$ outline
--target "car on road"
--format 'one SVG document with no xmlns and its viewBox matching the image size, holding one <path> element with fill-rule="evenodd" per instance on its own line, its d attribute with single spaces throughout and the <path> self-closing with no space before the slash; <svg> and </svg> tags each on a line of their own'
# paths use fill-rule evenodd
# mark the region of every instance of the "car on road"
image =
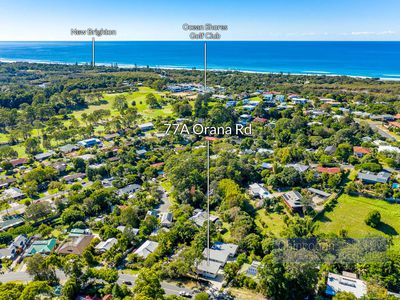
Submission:
<svg viewBox="0 0 400 300">
<path fill-rule="evenodd" d="M 192 295 L 188 292 L 184 291 L 180 291 L 179 294 L 180 296 L 188 298 L 192 298 Z"/>
</svg>

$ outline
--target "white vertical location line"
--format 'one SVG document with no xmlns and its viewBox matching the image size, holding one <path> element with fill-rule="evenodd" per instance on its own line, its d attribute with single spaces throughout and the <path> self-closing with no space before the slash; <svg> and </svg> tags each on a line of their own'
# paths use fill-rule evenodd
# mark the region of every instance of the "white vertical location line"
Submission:
<svg viewBox="0 0 400 300">
<path fill-rule="evenodd" d="M 210 193 L 209 189 L 210 167 L 209 157 L 210 143 L 208 139 L 207 142 L 207 265 L 209 265 L 210 259 L 210 204 Z M 204 93 L 206 93 L 207 87 L 207 44 L 208 43 L 204 42 Z"/>
<path fill-rule="evenodd" d="M 211 141 L 207 140 L 207 265 L 209 265 L 210 257 L 210 142 Z"/>
<path fill-rule="evenodd" d="M 208 43 L 204 42 L 204 93 L 206 93 L 207 89 L 207 44 Z"/>
<path fill-rule="evenodd" d="M 95 37 L 92 37 L 92 67 L 96 66 L 95 65 Z"/>
</svg>

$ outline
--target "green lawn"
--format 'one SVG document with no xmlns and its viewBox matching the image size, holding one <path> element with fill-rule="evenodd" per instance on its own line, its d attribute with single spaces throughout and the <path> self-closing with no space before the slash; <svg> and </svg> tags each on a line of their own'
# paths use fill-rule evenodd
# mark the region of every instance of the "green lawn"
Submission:
<svg viewBox="0 0 400 300">
<path fill-rule="evenodd" d="M 103 109 L 107 109 L 111 111 L 111 115 L 114 116 L 119 114 L 117 111 L 112 109 L 112 104 L 114 100 L 117 95 L 124 95 L 127 99 L 129 106 L 132 106 L 132 102 L 135 101 L 137 110 L 142 116 L 144 120 L 150 120 L 159 116 L 172 115 L 173 113 L 171 105 L 167 105 L 159 109 L 150 109 L 146 103 L 146 96 L 152 92 L 158 100 L 164 93 L 155 90 L 147 87 L 141 87 L 138 91 L 131 93 L 123 93 L 103 94 L 103 99 L 108 102 L 100 105 L 91 105 L 87 108 L 83 110 L 77 111 L 73 113 L 78 120 L 82 120 L 82 114 L 84 113 L 88 114 L 93 112 L 95 110 Z"/>
<path fill-rule="evenodd" d="M 317 218 L 318 232 L 333 233 L 338 234 L 341 229 L 347 230 L 350 237 L 364 237 L 368 235 L 377 235 L 394 236 L 397 241 L 399 241 L 398 236 L 400 232 L 400 204 L 392 204 L 382 200 L 371 199 L 363 197 L 355 197 L 344 194 L 338 198 L 337 203 L 331 211 L 327 211 L 325 212 Z M 380 211 L 382 224 L 375 229 L 365 224 L 364 220 L 371 210 L 376 210 Z"/>
<path fill-rule="evenodd" d="M 280 236 L 282 231 L 286 226 L 284 222 L 283 223 L 283 218 L 284 214 L 272 213 L 268 213 L 265 209 L 261 209 L 257 211 L 257 213 L 255 221 L 256 225 L 265 233 L 271 232 L 275 235 L 279 237 Z"/>
</svg>

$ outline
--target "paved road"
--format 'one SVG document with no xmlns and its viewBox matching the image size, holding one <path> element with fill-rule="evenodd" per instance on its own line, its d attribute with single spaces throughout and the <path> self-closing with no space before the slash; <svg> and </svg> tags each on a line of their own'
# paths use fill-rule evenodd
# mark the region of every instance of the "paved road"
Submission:
<svg viewBox="0 0 400 300">
<path fill-rule="evenodd" d="M 7 272 L 9 273 L 0 274 L 0 282 L 4 283 L 13 281 L 28 282 L 32 281 L 33 279 L 28 273 L 24 272 Z M 161 285 L 167 295 L 179 295 L 179 292 L 183 291 L 187 292 L 191 292 L 191 290 L 186 288 L 182 288 L 170 283 L 166 282 L 161 282 Z M 119 273 L 119 278 L 117 282 L 121 284 L 125 282 L 131 282 L 133 286 L 137 277 L 136 275 L 125 274 L 123 273 Z M 67 279 L 65 275 L 62 271 L 57 270 L 56 273 L 61 282 L 63 282 Z"/>
<path fill-rule="evenodd" d="M 9 282 L 15 281 L 28 282 L 32 281 L 34 279 L 26 272 L 21 271 L 19 272 L 9 272 L 2 274 L 0 274 L 0 282 L 4 283 Z M 57 277 L 62 281 L 64 281 L 67 279 L 66 278 L 65 274 L 61 271 L 57 270 L 56 273 Z"/>
<path fill-rule="evenodd" d="M 371 129 L 379 134 L 383 137 L 387 138 L 391 140 L 397 140 L 397 138 L 391 134 L 390 133 L 387 129 L 381 127 L 382 122 L 369 120 L 362 120 L 365 121 L 369 124 L 369 125 Z M 356 119 L 357 123 L 361 121 L 360 119 Z"/>
<path fill-rule="evenodd" d="M 191 290 L 186 288 L 179 287 L 173 284 L 164 281 L 160 283 L 162 284 L 161 285 L 167 295 L 179 295 L 179 292 L 183 291 L 187 292 L 191 292 Z M 135 275 L 120 273 L 119 278 L 117 282 L 120 284 L 127 282 L 131 282 L 133 286 L 137 278 L 137 276 Z"/>
<path fill-rule="evenodd" d="M 161 200 L 162 202 L 160 205 L 157 209 L 160 213 L 170 212 L 169 211 L 169 207 L 170 209 L 171 203 L 169 197 L 170 196 L 167 196 L 166 190 L 161 186 L 157 189 L 162 192 L 162 196 Z"/>
</svg>

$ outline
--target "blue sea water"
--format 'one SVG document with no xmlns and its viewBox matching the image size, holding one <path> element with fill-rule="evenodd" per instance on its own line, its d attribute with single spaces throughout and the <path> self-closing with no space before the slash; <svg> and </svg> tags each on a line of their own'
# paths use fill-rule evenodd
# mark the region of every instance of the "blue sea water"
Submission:
<svg viewBox="0 0 400 300">
<path fill-rule="evenodd" d="M 207 44 L 208 54 L 208 68 L 212 69 L 263 72 L 307 74 L 343 75 L 400 79 L 400 42 L 306 42 L 220 41 L 214 41 Z M 149 42 L 125 41 L 109 42 L 96 42 L 96 64 L 107 64 L 116 63 L 120 66 L 130 65 L 171 68 L 203 68 L 203 42 L 165 41 Z M 91 63 L 91 42 L 0 42 L 0 61 L 28 61 L 70 63 Z"/>
</svg>

